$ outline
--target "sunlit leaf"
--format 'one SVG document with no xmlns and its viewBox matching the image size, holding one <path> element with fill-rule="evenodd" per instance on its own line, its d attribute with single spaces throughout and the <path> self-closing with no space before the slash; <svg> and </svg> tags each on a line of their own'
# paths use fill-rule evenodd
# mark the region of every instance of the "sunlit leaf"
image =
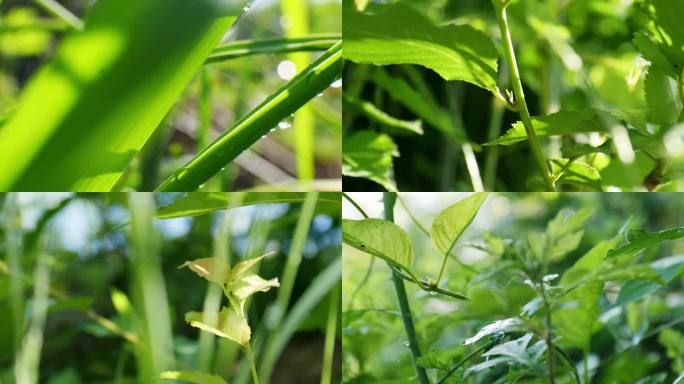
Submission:
<svg viewBox="0 0 684 384">
<path fill-rule="evenodd" d="M 362 13 L 351 7 L 343 7 L 343 31 L 344 41 L 343 54 L 345 58 L 358 63 L 367 63 L 377 65 L 402 64 L 418 64 L 434 70 L 446 80 L 463 80 L 496 93 L 496 79 L 498 54 L 491 39 L 481 32 L 467 25 L 460 26 L 452 25 L 437 26 L 425 16 L 409 6 L 399 2 L 381 7 L 379 11 L 373 14 Z"/>
<path fill-rule="evenodd" d="M 546 116 L 533 117 L 532 122 L 536 135 L 540 137 L 566 135 L 591 132 L 604 131 L 604 128 L 600 118 L 595 110 L 587 110 L 585 111 L 562 111 Z M 517 122 L 505 134 L 493 141 L 484 145 L 511 145 L 528 139 L 522 122 Z"/>
<path fill-rule="evenodd" d="M 343 242 L 359 250 L 381 258 L 403 269 L 410 270 L 413 260 L 413 252 L 411 240 L 406 232 L 401 228 L 392 222 L 380 219 L 371 218 L 358 221 L 354 220 L 343 219 L 342 224 L 343 238 Z"/>
<path fill-rule="evenodd" d="M 648 72 L 645 79 L 645 95 L 647 104 L 649 109 L 648 114 L 649 121 L 658 124 L 667 125 L 676 122 L 682 110 L 682 101 L 679 96 L 678 85 L 677 81 L 669 76 L 662 70 L 655 67 L 651 67 Z"/>
<path fill-rule="evenodd" d="M 602 187 L 601 175 L 595 168 L 588 164 L 577 160 L 571 162 L 567 159 L 554 159 L 550 161 L 552 170 L 552 174 L 557 177 L 556 184 L 568 184 L 588 188 L 592 190 L 601 191 Z"/>
<path fill-rule="evenodd" d="M 244 275 L 234 282 L 231 288 L 232 295 L 234 295 L 237 300 L 240 313 L 244 314 L 244 305 L 248 298 L 258 292 L 266 292 L 271 288 L 280 286 L 277 278 L 266 280 L 255 274 L 251 274 L 247 275 Z"/>
<path fill-rule="evenodd" d="M 190 261 L 188 261 L 180 266 L 179 268 L 187 267 L 197 274 L 197 275 L 206 279 L 211 282 L 222 284 L 226 282 L 227 278 L 228 266 L 224 266 L 223 273 L 219 272 L 219 268 L 215 267 L 215 258 L 203 258 Z"/>
<path fill-rule="evenodd" d="M 518 318 L 508 318 L 493 322 L 487 325 L 482 328 L 473 336 L 465 340 L 463 344 L 468 345 L 473 344 L 485 337 L 493 335 L 502 335 L 506 332 L 512 329 L 516 329 L 522 325 L 522 321 Z"/>
<path fill-rule="evenodd" d="M 434 221 L 431 228 L 431 237 L 433 245 L 439 254 L 447 256 L 464 231 L 470 226 L 481 206 L 487 197 L 487 193 L 474 193 L 441 211 L 437 216 Z"/>
<path fill-rule="evenodd" d="M 185 320 L 192 326 L 211 333 L 220 337 L 226 338 L 242 346 L 247 346 L 251 337 L 251 330 L 245 317 L 240 315 L 234 308 L 224 307 L 218 315 L 216 325 L 205 324 L 203 321 L 203 313 L 199 312 L 190 312 L 186 313 Z"/>
<path fill-rule="evenodd" d="M 620 258 L 630 260 L 639 253 L 646 249 L 654 246 L 664 241 L 678 239 L 684 237 L 684 228 L 673 228 L 657 232 L 649 232 L 642 230 L 631 230 L 626 235 L 626 243 L 618 247 L 608 251 L 607 257 L 612 258 Z"/>
</svg>

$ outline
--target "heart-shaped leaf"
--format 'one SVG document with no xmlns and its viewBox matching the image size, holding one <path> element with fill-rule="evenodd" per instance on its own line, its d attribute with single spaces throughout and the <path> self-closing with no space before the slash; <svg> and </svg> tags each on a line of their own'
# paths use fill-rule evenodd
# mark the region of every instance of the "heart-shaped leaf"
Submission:
<svg viewBox="0 0 684 384">
<path fill-rule="evenodd" d="M 487 197 L 487 193 L 475 193 L 470 196 L 448 207 L 439 213 L 432 225 L 431 232 L 431 239 L 436 250 L 442 255 L 447 255 L 453 247 L 456 242 L 465 230 L 472 222 L 481 206 Z"/>
<path fill-rule="evenodd" d="M 410 271 L 413 259 L 413 252 L 410 238 L 404 230 L 392 222 L 380 219 L 369 218 L 360 221 L 344 219 L 342 223 L 343 235 L 343 241 L 347 244 L 359 250 L 381 258 L 398 267 Z"/>
</svg>

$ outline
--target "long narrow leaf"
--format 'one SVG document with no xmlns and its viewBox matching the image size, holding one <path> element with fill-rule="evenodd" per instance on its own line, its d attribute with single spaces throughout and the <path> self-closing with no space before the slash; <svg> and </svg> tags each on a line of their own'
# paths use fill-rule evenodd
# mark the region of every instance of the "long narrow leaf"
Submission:
<svg viewBox="0 0 684 384">
<path fill-rule="evenodd" d="M 300 37 L 290 38 L 281 38 L 257 40 L 243 40 L 227 43 L 215 48 L 204 64 L 208 64 L 225 61 L 251 55 L 273 53 L 285 53 L 303 51 L 323 51 L 329 49 L 342 38 L 339 34 L 317 34 Z"/>
<path fill-rule="evenodd" d="M 124 0 L 100 0 L 93 8 L 83 30 L 70 35 L 63 42 L 53 60 L 32 79 L 20 99 L 20 107 L 0 132 L 0 190 L 64 191 L 69 190 L 107 191 L 112 188 L 132 159 L 151 135 L 196 72 L 242 10 L 245 0 L 176 0 L 154 1 Z"/>
<path fill-rule="evenodd" d="M 320 93 L 340 76 L 342 68 L 341 42 L 338 42 L 317 60 L 265 100 L 258 106 L 241 119 L 231 128 L 206 148 L 157 188 L 158 191 L 188 191 L 196 189 L 238 156 L 243 151 L 256 142 L 278 124 Z"/>
</svg>

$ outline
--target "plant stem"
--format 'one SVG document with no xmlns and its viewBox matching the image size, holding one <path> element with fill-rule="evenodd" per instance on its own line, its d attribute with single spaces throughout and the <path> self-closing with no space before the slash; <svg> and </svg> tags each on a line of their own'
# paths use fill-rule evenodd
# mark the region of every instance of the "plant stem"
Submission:
<svg viewBox="0 0 684 384">
<path fill-rule="evenodd" d="M 429 384 L 426 371 L 423 367 L 419 366 L 417 362 L 421 355 L 413 320 L 402 278 L 393 267 L 387 263 L 392 271 L 392 277 L 403 322 L 412 356 L 415 369 L 418 379 L 421 384 Z M 394 223 L 394 218 L 393 211 L 397 195 L 392 192 L 383 192 L 384 212 L 385 219 Z"/>
<path fill-rule="evenodd" d="M 436 384 L 441 384 L 445 383 L 448 378 L 469 360 L 474 357 L 480 353 L 484 350 L 491 346 L 491 344 L 485 344 L 474 350 L 462 359 L 443 376 Z"/>
<path fill-rule="evenodd" d="M 542 282 L 540 286 L 540 290 L 545 309 L 546 315 L 545 313 L 546 332 L 544 336 L 547 347 L 547 360 L 549 379 L 550 384 L 555 384 L 554 352 L 554 346 L 552 338 L 552 325 L 551 310 L 546 293 L 545 289 Z"/>
<path fill-rule="evenodd" d="M 244 350 L 247 357 L 250 362 L 251 370 L 253 381 L 254 384 L 259 384 L 259 381 L 253 354 L 251 348 L 251 347 L 248 343 L 244 349 Z"/>
<path fill-rule="evenodd" d="M 497 0 L 493 0 L 494 7 L 496 11 L 497 20 L 501 35 L 504 47 L 505 55 L 508 66 L 519 115 L 525 128 L 529 144 L 542 176 L 547 191 L 555 191 L 555 189 L 544 154 L 533 127 L 524 94 L 516 59 L 506 12 L 506 8 L 511 1 Z"/>
<path fill-rule="evenodd" d="M 329 295 L 328 313 L 327 320 L 324 346 L 323 363 L 320 384 L 330 384 L 332 381 L 332 369 L 335 352 L 335 345 L 337 330 L 337 322 L 339 307 L 339 302 L 341 294 L 341 285 L 339 282 L 337 286 Z"/>
</svg>

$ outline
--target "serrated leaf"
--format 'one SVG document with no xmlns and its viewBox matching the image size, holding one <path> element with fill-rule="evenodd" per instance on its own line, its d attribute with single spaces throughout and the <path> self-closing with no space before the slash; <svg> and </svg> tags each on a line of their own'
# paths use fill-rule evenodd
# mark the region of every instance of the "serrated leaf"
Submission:
<svg viewBox="0 0 684 384">
<path fill-rule="evenodd" d="M 203 323 L 203 313 L 199 312 L 190 312 L 186 313 L 185 320 L 192 326 L 211 333 L 220 337 L 226 338 L 244 347 L 248 345 L 251 337 L 251 330 L 245 317 L 237 312 L 234 308 L 224 307 L 216 317 L 217 321 L 216 325 Z"/>
<path fill-rule="evenodd" d="M 594 190 L 601 191 L 602 189 L 602 182 L 600 173 L 593 167 L 583 162 L 575 160 L 568 166 L 569 159 L 554 159 L 550 160 L 553 176 L 556 177 L 562 172 L 562 174 L 556 179 L 556 184 L 566 184 L 575 185 L 583 187 L 587 187 Z"/>
<path fill-rule="evenodd" d="M 498 54 L 494 45 L 490 38 L 481 32 L 469 26 L 460 26 L 452 25 L 438 26 L 421 13 L 402 3 L 380 6 L 378 12 L 371 14 L 359 12 L 351 7 L 343 7 L 343 56 L 351 61 L 379 65 L 402 64 L 417 64 L 432 69 L 446 80 L 463 80 L 496 93 L 497 64 Z"/>
<path fill-rule="evenodd" d="M 682 102 L 680 99 L 677 81 L 669 76 L 662 70 L 655 67 L 651 67 L 648 72 L 645 79 L 645 96 L 648 107 L 648 120 L 656 124 L 664 125 L 668 125 L 677 121 L 682 109 Z"/>
<path fill-rule="evenodd" d="M 650 11 L 651 21 L 646 31 L 652 41 L 657 44 L 660 50 L 667 58 L 671 64 L 678 65 L 680 69 L 684 63 L 684 25 L 681 21 L 681 15 L 684 14 L 684 2 L 676 0 L 647 0 L 648 5 L 647 9 Z"/>
<path fill-rule="evenodd" d="M 560 111 L 550 115 L 535 117 L 532 118 L 532 123 L 535 133 L 540 137 L 568 135 L 591 132 L 604 131 L 604 127 L 600 119 L 596 110 L 589 109 L 584 111 Z M 519 121 L 514 124 L 506 133 L 495 140 L 484 144 L 485 145 L 503 145 L 508 146 L 528 139 L 523 123 Z"/>
<path fill-rule="evenodd" d="M 411 240 L 408 235 L 402 228 L 391 222 L 386 220 L 370 218 L 358 221 L 354 220 L 343 219 L 342 224 L 343 242 L 359 250 L 381 258 L 400 268 L 410 271 L 413 259 L 413 252 Z"/>
<path fill-rule="evenodd" d="M 437 216 L 434 221 L 431 228 L 431 239 L 434 246 L 440 255 L 447 256 L 455 244 L 467 227 L 471 224 L 484 201 L 487 197 L 487 193 L 474 193 L 441 211 Z"/>
<path fill-rule="evenodd" d="M 656 232 L 649 232 L 642 230 L 632 230 L 627 233 L 626 238 L 626 243 L 614 249 L 609 250 L 607 256 L 609 258 L 620 258 L 625 260 L 625 262 L 630 260 L 639 253 L 646 249 L 654 246 L 664 241 L 678 239 L 684 237 L 684 228 L 674 228 Z"/>
<path fill-rule="evenodd" d="M 656 42 L 655 42 L 643 31 L 636 33 L 633 41 L 641 53 L 643 58 L 651 62 L 651 67 L 656 67 L 660 70 L 664 71 L 671 76 L 678 76 L 674 68 L 665 55 L 659 48 Z"/>
<path fill-rule="evenodd" d="M 167 371 L 160 374 L 159 378 L 163 379 L 176 380 L 180 380 L 192 383 L 201 384 L 229 384 L 219 376 L 206 373 L 202 372 L 192 371 Z"/>
<path fill-rule="evenodd" d="M 345 138 L 343 144 L 343 175 L 354 177 L 362 177 L 373 181 L 381 185 L 386 189 L 390 191 L 396 190 L 396 186 L 391 176 L 393 166 L 391 158 L 399 156 L 396 145 L 392 139 L 387 135 L 371 131 L 359 131 Z"/>
</svg>

